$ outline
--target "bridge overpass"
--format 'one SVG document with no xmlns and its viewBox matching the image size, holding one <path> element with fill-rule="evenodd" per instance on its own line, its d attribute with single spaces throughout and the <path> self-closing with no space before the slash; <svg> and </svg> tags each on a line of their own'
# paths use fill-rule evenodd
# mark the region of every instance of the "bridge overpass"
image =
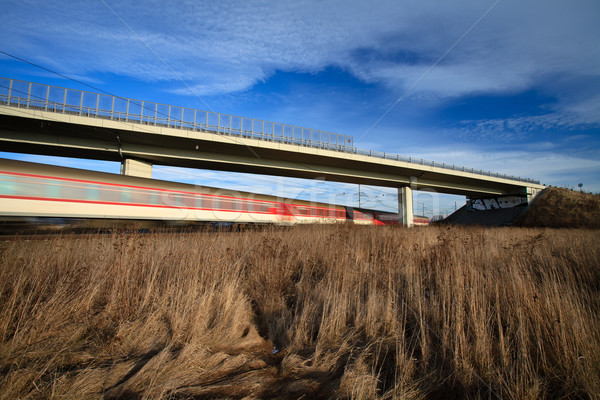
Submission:
<svg viewBox="0 0 600 400">
<path fill-rule="evenodd" d="M 359 149 L 353 146 L 352 137 L 285 124 L 119 97 L 105 94 L 58 87 L 0 77 L 0 142 L 4 151 L 116 161 L 122 162 L 122 173 L 150 178 L 153 164 L 306 178 L 398 188 L 399 214 L 404 224 L 410 225 L 412 220 L 412 190 L 427 190 L 476 198 L 511 196 L 531 197 L 544 187 L 538 181 L 392 154 Z"/>
</svg>

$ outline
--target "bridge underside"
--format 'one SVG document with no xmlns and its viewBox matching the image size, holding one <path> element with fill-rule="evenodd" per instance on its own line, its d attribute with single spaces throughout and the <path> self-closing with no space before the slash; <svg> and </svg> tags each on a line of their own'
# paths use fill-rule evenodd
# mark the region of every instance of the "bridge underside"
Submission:
<svg viewBox="0 0 600 400">
<path fill-rule="evenodd" d="M 60 114 L 30 112 L 26 110 L 4 107 L 0 116 L 0 142 L 4 151 L 113 161 L 136 160 L 142 165 L 154 164 L 194 168 L 274 175 L 400 188 L 409 186 L 414 190 L 428 190 L 443 193 L 464 195 L 474 198 L 502 195 L 524 195 L 528 184 L 502 179 L 489 178 L 466 172 L 449 171 L 440 168 L 346 153 L 213 134 L 209 133 L 97 119 L 70 116 L 63 121 Z M 5 115 L 7 109 L 11 115 Z"/>
</svg>

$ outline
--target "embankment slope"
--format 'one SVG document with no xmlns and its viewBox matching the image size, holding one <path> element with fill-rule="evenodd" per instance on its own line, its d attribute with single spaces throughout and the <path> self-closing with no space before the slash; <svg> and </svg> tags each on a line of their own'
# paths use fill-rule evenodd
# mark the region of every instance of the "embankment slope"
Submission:
<svg viewBox="0 0 600 400">
<path fill-rule="evenodd" d="M 535 201 L 519 219 L 515 222 L 515 226 L 532 227 L 571 228 L 581 228 L 596 229 L 600 228 L 600 195 L 579 192 L 561 188 L 546 188 L 538 197 Z"/>
</svg>

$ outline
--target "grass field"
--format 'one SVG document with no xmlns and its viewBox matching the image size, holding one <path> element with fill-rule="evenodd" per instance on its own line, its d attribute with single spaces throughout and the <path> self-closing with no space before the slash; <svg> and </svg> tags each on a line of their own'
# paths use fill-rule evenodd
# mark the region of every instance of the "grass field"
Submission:
<svg viewBox="0 0 600 400">
<path fill-rule="evenodd" d="M 534 398 L 598 398 L 600 379 L 600 231 L 509 228 L 498 229 L 431 227 L 411 229 L 341 225 L 279 228 L 237 233 L 144 234 L 98 235 L 42 240 L 0 242 L 0 399 L 75 398 L 368 398 L 439 399 L 454 398 L 511 399 Z"/>
</svg>

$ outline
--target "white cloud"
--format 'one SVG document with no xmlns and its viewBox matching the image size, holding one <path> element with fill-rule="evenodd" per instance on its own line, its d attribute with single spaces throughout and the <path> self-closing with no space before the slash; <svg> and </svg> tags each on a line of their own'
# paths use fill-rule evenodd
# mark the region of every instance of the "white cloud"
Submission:
<svg viewBox="0 0 600 400">
<path fill-rule="evenodd" d="M 565 102 L 560 104 L 561 111 L 577 116 L 578 123 L 587 124 L 600 124 L 600 94 L 596 94 L 590 96 L 579 98 L 573 101 Z"/>
<path fill-rule="evenodd" d="M 467 120 L 461 121 L 453 127 L 442 131 L 444 135 L 467 142 L 477 141 L 496 142 L 505 142 L 536 136 L 539 132 L 554 131 L 559 130 L 563 132 L 574 131 L 582 126 L 581 118 L 573 112 L 569 112 L 561 113 L 557 112 L 548 114 L 529 116 L 518 116 L 507 118 L 475 120 Z"/>
<path fill-rule="evenodd" d="M 277 70 L 318 71 L 332 64 L 346 68 L 362 79 L 384 83 L 401 91 L 412 85 L 494 2 L 461 1 L 449 3 L 407 2 L 351 2 L 331 0 L 318 2 L 286 1 L 238 1 L 218 2 L 198 1 L 127 3 L 106 2 L 129 27 L 124 26 L 102 2 L 23 2 L 21 7 L 12 4 L 1 19 L 7 50 L 40 60 L 60 71 L 79 72 L 110 72 L 152 81 L 164 80 L 177 81 L 170 68 L 201 95 L 245 90 Z M 599 32 L 596 19 L 598 8 L 597 2 L 580 0 L 574 2 L 544 1 L 528 2 L 502 1 L 416 86 L 415 92 L 425 92 L 444 97 L 480 92 L 522 90 L 544 74 L 576 73 L 597 76 L 600 63 L 600 52 L 596 42 Z M 370 57 L 360 56 L 362 49 L 369 49 Z"/>
</svg>

